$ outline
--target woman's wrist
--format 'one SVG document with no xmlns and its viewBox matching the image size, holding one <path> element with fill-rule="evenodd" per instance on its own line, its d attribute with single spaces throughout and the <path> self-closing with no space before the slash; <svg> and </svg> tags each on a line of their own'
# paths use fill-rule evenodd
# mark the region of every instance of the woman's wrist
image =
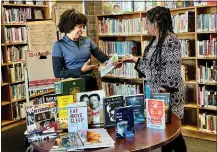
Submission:
<svg viewBox="0 0 217 152">
<path fill-rule="evenodd" d="M 138 61 L 138 57 L 134 57 L 133 60 L 134 64 L 135 63 Z"/>
</svg>

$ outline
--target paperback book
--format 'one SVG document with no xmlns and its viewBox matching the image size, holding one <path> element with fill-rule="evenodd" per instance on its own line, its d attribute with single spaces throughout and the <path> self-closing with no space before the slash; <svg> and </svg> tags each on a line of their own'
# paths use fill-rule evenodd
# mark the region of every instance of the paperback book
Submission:
<svg viewBox="0 0 217 152">
<path fill-rule="evenodd" d="M 150 128 L 161 129 L 165 129 L 165 111 L 164 100 L 151 99 L 147 99 L 146 102 L 147 118 L 147 127 Z"/>
<path fill-rule="evenodd" d="M 72 104 L 68 104 L 68 132 L 78 132 L 76 131 L 81 130 L 88 129 L 88 125 L 87 110 L 87 104 L 83 102 L 79 102 Z"/>
<path fill-rule="evenodd" d="M 92 111 L 92 116 L 87 120 L 89 121 L 88 124 L 102 124 L 103 122 L 103 99 L 105 96 L 105 91 L 103 90 L 95 90 L 97 91 L 83 92 L 77 93 L 77 98 L 79 102 L 84 102 L 90 107 Z"/>
<path fill-rule="evenodd" d="M 113 63 L 118 61 L 118 56 L 116 52 L 115 54 L 113 54 L 111 58 L 108 60 L 106 64 L 101 67 L 100 66 L 99 72 L 100 70 L 101 77 L 103 77 L 112 70 L 114 69 L 114 67 Z"/>
<path fill-rule="evenodd" d="M 165 110 L 165 117 L 166 123 L 171 123 L 171 108 L 170 97 L 170 93 L 152 93 L 151 95 L 151 99 L 155 99 L 164 100 Z"/>
<path fill-rule="evenodd" d="M 116 119 L 115 126 L 116 134 L 116 138 L 127 138 L 134 137 L 135 135 L 134 122 L 133 107 L 131 106 L 125 106 L 127 107 L 117 108 L 115 110 L 115 121 Z"/>
<path fill-rule="evenodd" d="M 115 96 L 113 96 L 107 97 L 103 99 L 104 117 L 104 127 L 106 128 L 115 126 L 115 108 L 124 107 L 125 105 L 125 101 L 123 96 L 119 95 Z"/>
<path fill-rule="evenodd" d="M 134 110 L 133 109 L 134 113 L 134 122 L 135 124 L 142 123 L 145 121 L 144 114 L 144 95 L 142 94 L 136 94 L 138 95 L 134 95 L 126 96 L 125 98 L 126 102 L 126 106 L 133 106 Z"/>
</svg>

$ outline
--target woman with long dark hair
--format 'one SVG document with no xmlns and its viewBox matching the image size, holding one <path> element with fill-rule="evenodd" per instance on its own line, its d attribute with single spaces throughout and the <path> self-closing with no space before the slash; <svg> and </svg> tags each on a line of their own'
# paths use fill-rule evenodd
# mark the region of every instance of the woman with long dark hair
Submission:
<svg viewBox="0 0 217 152">
<path fill-rule="evenodd" d="M 136 63 L 135 68 L 137 71 L 147 79 L 147 83 L 150 87 L 152 93 L 163 92 L 169 92 L 171 95 L 171 102 L 172 112 L 177 115 L 179 119 L 183 119 L 184 111 L 185 88 L 184 83 L 181 76 L 181 65 L 182 63 L 180 47 L 181 47 L 179 40 L 176 36 L 173 31 L 171 15 L 170 10 L 164 7 L 158 6 L 148 11 L 147 10 L 146 21 L 146 29 L 151 38 L 147 46 L 144 51 L 143 57 L 139 58 L 132 55 L 128 55 L 123 58 L 122 62 L 131 62 Z M 187 150 L 182 134 L 180 134 L 175 140 L 168 144 L 162 147 L 162 152 L 172 152 L 173 150 L 176 152 L 186 152 Z"/>
</svg>

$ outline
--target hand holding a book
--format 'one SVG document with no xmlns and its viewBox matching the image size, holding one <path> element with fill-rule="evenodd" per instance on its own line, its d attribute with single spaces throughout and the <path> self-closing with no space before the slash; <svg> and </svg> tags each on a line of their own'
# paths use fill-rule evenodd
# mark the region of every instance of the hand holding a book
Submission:
<svg viewBox="0 0 217 152">
<path fill-rule="evenodd" d="M 122 62 L 126 62 L 135 63 L 138 61 L 138 57 L 136 57 L 130 54 L 127 54 L 122 60 Z"/>
<path fill-rule="evenodd" d="M 122 59 L 118 59 L 118 61 L 113 63 L 115 69 L 118 68 L 120 68 L 122 65 Z"/>
<path fill-rule="evenodd" d="M 81 71 L 85 73 L 86 72 L 93 70 L 95 67 L 96 69 L 96 65 L 90 65 L 90 58 L 83 66 L 81 69 Z"/>
</svg>

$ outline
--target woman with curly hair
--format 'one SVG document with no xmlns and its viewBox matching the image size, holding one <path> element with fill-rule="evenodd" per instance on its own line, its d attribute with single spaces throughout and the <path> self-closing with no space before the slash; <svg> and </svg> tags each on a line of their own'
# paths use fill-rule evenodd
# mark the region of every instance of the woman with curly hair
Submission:
<svg viewBox="0 0 217 152">
<path fill-rule="evenodd" d="M 132 55 L 125 56 L 122 62 L 131 62 L 136 63 L 135 68 L 137 71 L 147 79 L 147 83 L 150 87 L 151 93 L 164 92 L 169 92 L 171 95 L 171 102 L 172 112 L 177 115 L 179 119 L 183 119 L 184 111 L 185 89 L 184 83 L 181 76 L 181 67 L 182 63 L 180 47 L 181 47 L 179 40 L 176 36 L 173 31 L 171 15 L 170 10 L 164 7 L 158 6 L 148 11 L 147 10 L 146 21 L 146 29 L 151 38 L 147 46 L 144 51 L 143 57 L 139 58 Z M 186 152 L 187 150 L 182 134 L 180 134 L 175 140 L 168 144 L 162 147 L 162 152 L 172 152 L 173 150 L 176 152 Z"/>
<path fill-rule="evenodd" d="M 88 91 L 97 90 L 98 88 L 96 78 L 93 73 L 93 69 L 97 66 L 95 65 L 90 65 L 90 58 L 92 54 L 95 57 L 102 63 L 103 63 L 109 59 L 96 45 L 91 39 L 87 37 L 83 37 L 82 34 L 87 22 L 87 17 L 83 14 L 78 12 L 74 9 L 68 9 L 60 16 L 60 20 L 58 26 L 60 32 L 65 33 L 64 37 L 56 42 L 53 47 L 52 54 L 53 69 L 55 77 L 60 78 L 84 78 L 86 83 L 86 90 Z"/>
</svg>

